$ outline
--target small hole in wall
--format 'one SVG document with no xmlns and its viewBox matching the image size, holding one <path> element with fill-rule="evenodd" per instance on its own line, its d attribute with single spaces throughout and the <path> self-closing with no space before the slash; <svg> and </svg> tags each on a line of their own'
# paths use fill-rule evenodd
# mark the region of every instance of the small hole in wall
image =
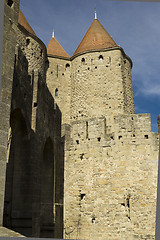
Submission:
<svg viewBox="0 0 160 240">
<path fill-rule="evenodd" d="M 81 155 L 80 153 L 80 159 L 83 160 L 84 154 L 83 152 Z"/>
<path fill-rule="evenodd" d="M 79 73 L 79 70 L 78 71 Z"/>
<path fill-rule="evenodd" d="M 95 66 L 95 69 L 97 69 L 97 66 Z"/>
<path fill-rule="evenodd" d="M 53 71 L 51 71 L 51 74 L 53 74 Z"/>
<path fill-rule="evenodd" d="M 126 64 L 126 60 L 124 60 L 124 64 Z"/>
<path fill-rule="evenodd" d="M 121 64 L 118 65 L 121 66 Z"/>
<path fill-rule="evenodd" d="M 80 196 L 81 200 L 85 199 L 86 194 L 80 194 Z"/>
<path fill-rule="evenodd" d="M 62 76 L 64 76 L 64 73 L 62 73 Z"/>
<path fill-rule="evenodd" d="M 101 141 L 101 137 L 99 137 L 97 139 L 99 143 Z"/>
<path fill-rule="evenodd" d="M 133 120 L 134 120 L 133 116 L 132 119 Z"/>
<path fill-rule="evenodd" d="M 12 7 L 13 3 L 13 0 L 8 0 L 7 5 L 8 3 L 8 6 Z"/>
<path fill-rule="evenodd" d="M 34 102 L 34 107 L 37 107 L 37 102 Z"/>
<path fill-rule="evenodd" d="M 92 218 L 92 223 L 95 223 L 95 219 L 96 220 L 94 215 Z"/>
<path fill-rule="evenodd" d="M 41 56 L 42 56 L 43 50 L 41 48 L 40 55 Z"/>
<path fill-rule="evenodd" d="M 89 66 L 88 69 L 89 70 L 90 70 Z"/>
<path fill-rule="evenodd" d="M 121 203 L 121 206 L 125 206 L 125 203 Z"/>
<path fill-rule="evenodd" d="M 109 137 L 113 140 L 114 140 L 114 137 L 113 136 Z"/>
<path fill-rule="evenodd" d="M 81 61 L 83 64 L 85 62 L 85 58 L 82 58 Z"/>
<path fill-rule="evenodd" d="M 79 144 L 79 140 L 76 140 L 77 146 Z"/>
<path fill-rule="evenodd" d="M 133 134 L 133 137 L 135 137 L 135 134 Z"/>
<path fill-rule="evenodd" d="M 107 64 L 106 67 L 109 67 Z"/>
<path fill-rule="evenodd" d="M 123 137 L 121 136 L 117 137 L 120 139 Z"/>
<path fill-rule="evenodd" d="M 148 135 L 144 135 L 144 138 L 147 139 L 148 139 Z"/>
</svg>

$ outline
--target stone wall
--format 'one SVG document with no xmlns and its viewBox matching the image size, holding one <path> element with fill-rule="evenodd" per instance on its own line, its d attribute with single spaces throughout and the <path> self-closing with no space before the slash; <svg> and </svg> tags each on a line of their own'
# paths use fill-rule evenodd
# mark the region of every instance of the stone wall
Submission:
<svg viewBox="0 0 160 240">
<path fill-rule="evenodd" d="M 5 183 L 6 171 L 7 147 L 8 134 L 9 128 L 10 108 L 11 102 L 12 84 L 13 78 L 14 66 L 15 48 L 17 35 L 16 37 L 16 28 L 18 20 L 19 2 L 19 0 L 13 1 L 13 5 L 9 2 L 11 1 L 5 0 L 4 7 L 4 18 L 3 41 L 3 46 L 2 67 L 1 90 L 0 113 L 1 118 L 0 121 L 0 226 L 2 225 L 3 219 L 4 194 Z"/>
<path fill-rule="evenodd" d="M 96 52 L 92 52 L 88 53 L 78 56 L 72 60 L 72 87 L 71 110 L 71 117 L 72 121 L 77 120 L 84 119 L 89 117 L 112 116 L 129 112 L 134 114 L 134 106 L 132 89 L 131 72 L 131 67 L 129 62 L 122 53 L 120 49 L 114 49 L 109 51 Z M 129 75 L 125 76 L 126 74 L 125 60 L 128 64 L 128 69 Z"/>
<path fill-rule="evenodd" d="M 11 106 L 10 119 L 10 126 L 8 143 L 7 173 L 5 191 L 4 216 L 3 221 L 4 226 L 20 233 L 28 237 L 54 237 L 63 238 L 63 177 L 64 166 L 63 157 L 63 146 L 61 142 L 61 113 L 52 96 L 46 84 L 46 70 L 48 63 L 45 45 L 36 37 L 26 31 L 20 24 L 16 29 L 17 37 L 17 46 L 16 44 L 13 82 Z"/>
<path fill-rule="evenodd" d="M 17 34 L 17 45 L 19 46 L 26 57 L 28 61 L 28 70 L 30 73 L 33 69 L 35 70 L 39 70 L 39 71 L 43 77 L 44 82 L 46 78 L 46 72 L 48 65 L 47 55 L 46 48 L 44 44 L 39 38 L 32 34 L 27 31 L 24 27 L 19 24 L 18 23 Z"/>
<path fill-rule="evenodd" d="M 64 190 L 65 194 L 65 238 L 82 239 L 154 239 L 155 230 L 156 208 L 157 181 L 158 159 L 158 148 L 159 142 L 157 133 L 152 133 L 150 123 L 150 114 L 141 114 L 133 115 L 121 115 L 115 116 L 112 131 L 108 125 L 105 117 L 86 119 L 86 121 L 75 121 L 71 126 L 71 135 L 65 155 L 65 186 Z"/>
</svg>

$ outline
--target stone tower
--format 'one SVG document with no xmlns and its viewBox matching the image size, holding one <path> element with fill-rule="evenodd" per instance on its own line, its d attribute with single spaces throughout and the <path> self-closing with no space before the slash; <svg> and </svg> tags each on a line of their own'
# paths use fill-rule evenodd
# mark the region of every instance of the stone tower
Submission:
<svg viewBox="0 0 160 240">
<path fill-rule="evenodd" d="M 53 31 L 52 37 L 48 45 L 47 49 L 49 64 L 49 68 L 47 72 L 47 84 L 52 95 L 55 99 L 60 108 L 63 113 L 62 119 L 62 123 L 70 123 L 70 111 L 71 91 L 71 65 L 70 56 L 69 56 L 58 42 L 55 37 Z"/>
<path fill-rule="evenodd" d="M 59 105 L 63 118 L 65 146 L 64 187 L 64 237 L 68 239 L 118 239 L 122 240 L 127 239 L 154 239 L 155 229 L 156 203 L 158 159 L 158 134 L 151 132 L 150 114 L 135 114 L 133 97 L 131 72 L 132 64 L 131 60 L 124 52 L 122 48 L 118 46 L 96 18 L 93 22 L 71 59 L 65 52 L 53 37 L 48 47 L 49 66 L 47 79 L 47 83 L 50 90 L 56 101 Z"/>
</svg>

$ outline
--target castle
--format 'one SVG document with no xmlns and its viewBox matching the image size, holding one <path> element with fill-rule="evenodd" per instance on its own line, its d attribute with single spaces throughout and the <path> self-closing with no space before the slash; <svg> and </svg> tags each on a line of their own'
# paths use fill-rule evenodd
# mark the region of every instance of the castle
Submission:
<svg viewBox="0 0 160 240">
<path fill-rule="evenodd" d="M 4 36 L 3 51 L 2 82 L 0 116 L 1 116 L 0 127 L 0 176 L 1 182 L 0 223 L 3 233 L 7 232 L 8 236 L 15 236 L 16 232 L 29 237 L 53 237 L 69 239 L 107 239 L 111 240 L 140 239 L 154 239 L 155 232 L 157 183 L 159 140 L 158 133 L 151 132 L 150 114 L 135 114 L 131 74 L 132 62 L 121 47 L 117 45 L 98 20 L 95 12 L 95 19 L 72 57 L 68 55 L 53 35 L 47 48 L 36 35 L 19 8 L 19 0 L 5 0 Z"/>
</svg>

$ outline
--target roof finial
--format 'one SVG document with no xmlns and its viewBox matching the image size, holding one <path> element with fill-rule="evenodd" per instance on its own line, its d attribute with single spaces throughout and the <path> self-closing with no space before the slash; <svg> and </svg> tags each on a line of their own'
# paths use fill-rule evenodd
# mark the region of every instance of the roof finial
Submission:
<svg viewBox="0 0 160 240">
<path fill-rule="evenodd" d="M 96 7 L 94 8 L 95 10 L 95 19 L 97 19 Z"/>
<path fill-rule="evenodd" d="M 54 30 L 53 30 L 52 34 L 52 38 L 54 38 L 55 37 Z"/>
</svg>

